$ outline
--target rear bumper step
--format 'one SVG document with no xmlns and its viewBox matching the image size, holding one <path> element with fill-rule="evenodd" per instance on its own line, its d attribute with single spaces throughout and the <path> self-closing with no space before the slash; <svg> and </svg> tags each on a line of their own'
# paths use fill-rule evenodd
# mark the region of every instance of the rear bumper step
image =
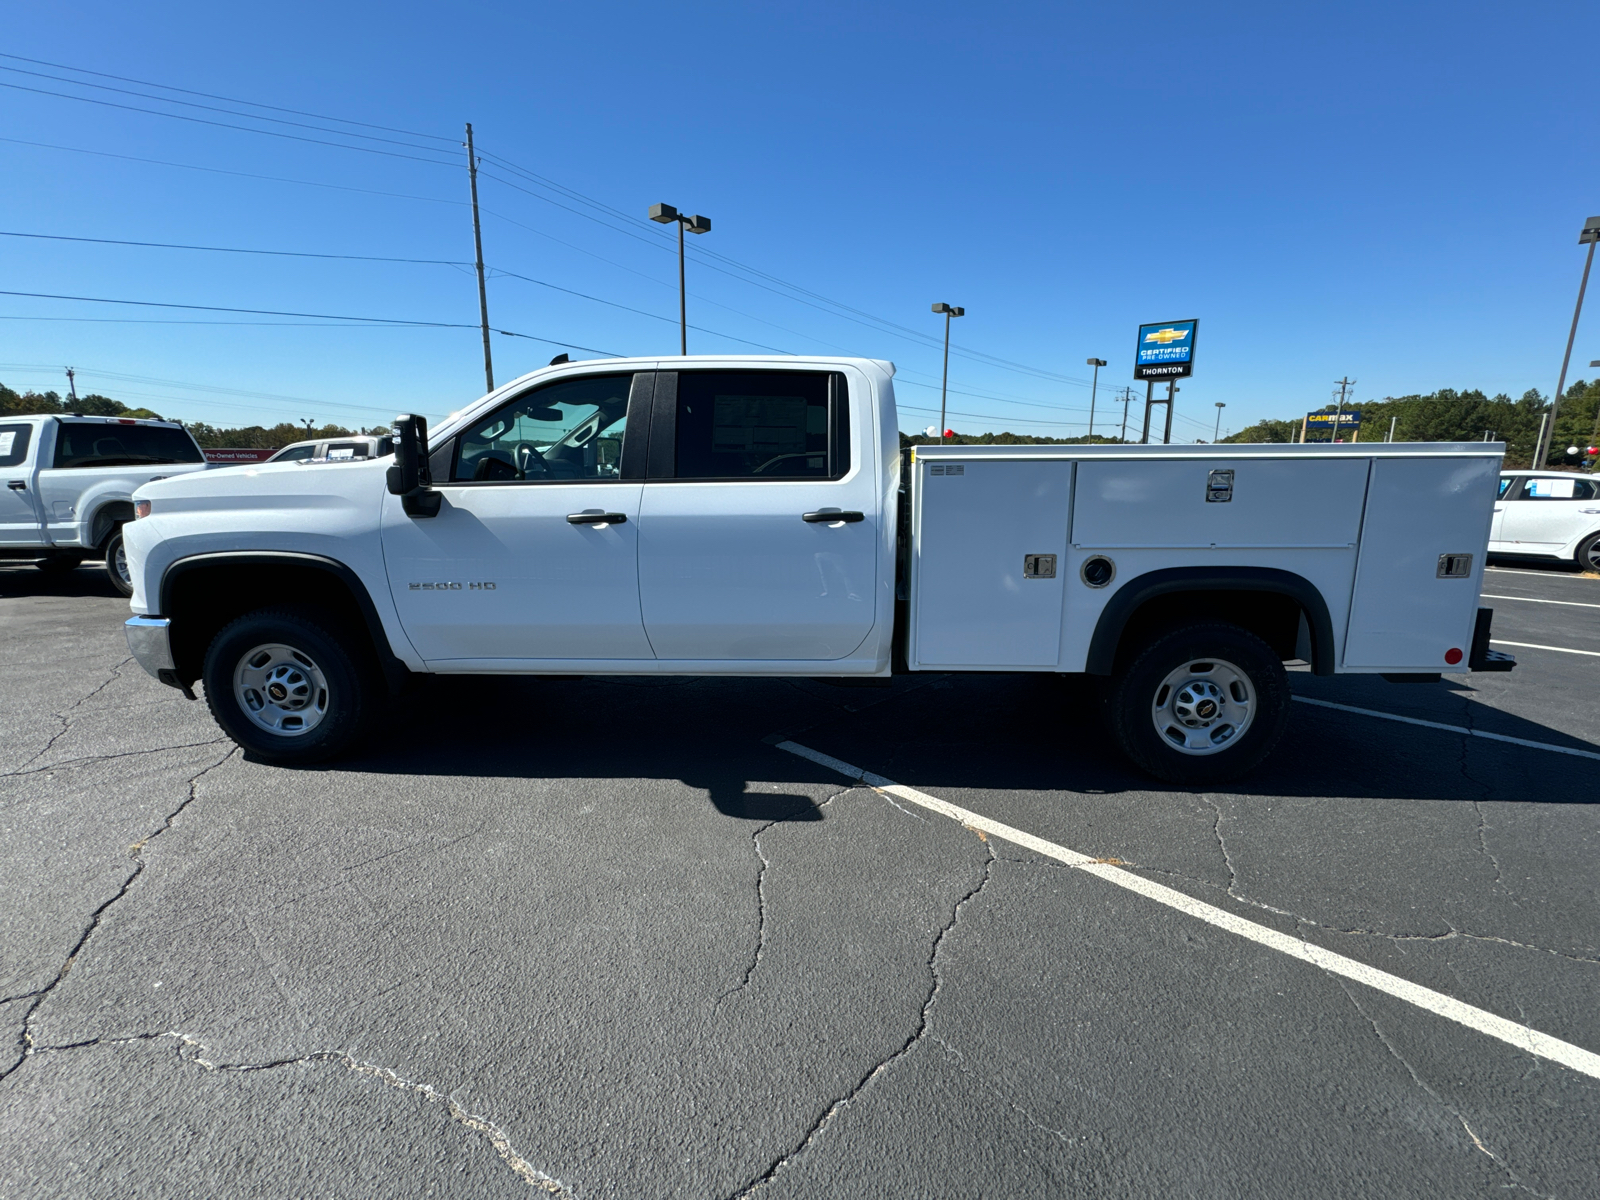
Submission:
<svg viewBox="0 0 1600 1200">
<path fill-rule="evenodd" d="M 1516 665 L 1516 658 L 1512 655 L 1490 649 L 1493 609 L 1480 607 L 1477 612 L 1468 667 L 1474 672 L 1510 672 Z"/>
</svg>

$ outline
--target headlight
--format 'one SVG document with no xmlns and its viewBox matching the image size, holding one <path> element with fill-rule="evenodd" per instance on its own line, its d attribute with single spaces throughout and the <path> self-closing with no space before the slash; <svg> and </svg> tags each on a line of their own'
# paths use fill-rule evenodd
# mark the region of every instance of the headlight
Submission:
<svg viewBox="0 0 1600 1200">
<path fill-rule="evenodd" d="M 152 502 L 146 498 L 142 500 L 135 500 L 134 504 L 135 512 L 135 518 L 140 519 L 150 516 L 152 509 Z"/>
</svg>

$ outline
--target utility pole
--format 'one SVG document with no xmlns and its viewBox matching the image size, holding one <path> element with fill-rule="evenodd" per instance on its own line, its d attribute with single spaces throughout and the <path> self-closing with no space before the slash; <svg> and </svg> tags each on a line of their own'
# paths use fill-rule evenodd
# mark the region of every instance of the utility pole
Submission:
<svg viewBox="0 0 1600 1200">
<path fill-rule="evenodd" d="M 1355 381 L 1345 377 L 1338 381 L 1339 391 L 1338 403 L 1331 438 L 1331 443 L 1337 443 L 1341 440 L 1339 434 L 1342 418 L 1342 412 L 1349 389 L 1353 387 Z"/>
<path fill-rule="evenodd" d="M 1120 441 L 1126 444 L 1127 424 L 1129 406 L 1133 393 L 1132 388 L 1125 385 L 1122 390 L 1123 394 L 1124 412 L 1122 422 Z"/>
<path fill-rule="evenodd" d="M 1398 417 L 1394 415 L 1391 419 L 1391 425 L 1385 441 L 1389 443 L 1393 442 Z"/>
<path fill-rule="evenodd" d="M 71 367 L 66 367 L 65 372 L 69 382 L 69 393 L 75 409 L 78 403 L 78 398 L 75 389 L 75 370 Z"/>
<path fill-rule="evenodd" d="M 494 389 L 494 382 L 487 307 L 485 273 L 482 248 L 477 183 L 477 165 L 471 124 L 467 123 L 465 128 L 469 162 L 469 174 L 472 208 L 476 266 L 482 335 L 486 389 L 491 393 Z"/>
<path fill-rule="evenodd" d="M 1166 413 L 1163 440 L 1164 445 L 1170 444 L 1173 417 L 1174 401 L 1176 393 L 1179 389 L 1175 386 L 1175 380 L 1169 380 L 1169 387 L 1166 402 L 1167 409 Z"/>
</svg>

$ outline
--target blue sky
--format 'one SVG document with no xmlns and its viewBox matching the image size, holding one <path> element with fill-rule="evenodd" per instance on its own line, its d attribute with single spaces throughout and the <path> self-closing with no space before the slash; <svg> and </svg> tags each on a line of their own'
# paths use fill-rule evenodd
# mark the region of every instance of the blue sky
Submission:
<svg viewBox="0 0 1600 1200">
<path fill-rule="evenodd" d="M 670 233 L 641 219 L 656 200 L 713 218 L 690 255 L 690 352 L 846 352 L 896 361 L 905 429 L 936 420 L 940 325 L 932 301 L 964 305 L 951 362 L 953 428 L 1076 435 L 1086 428 L 1090 355 L 1103 358 L 1097 430 L 1121 420 L 1108 392 L 1130 382 L 1135 326 L 1144 321 L 1199 317 L 1198 371 L 1180 392 L 1175 439 L 1209 438 L 1220 400 L 1227 429 L 1320 406 L 1346 373 L 1361 400 L 1448 387 L 1553 391 L 1583 260 L 1575 235 L 1600 202 L 1592 80 L 1600 11 L 1594 4 L 1191 5 L 741 4 L 127 6 L 90 1 L 72 6 L 7 4 L 4 53 L 432 136 L 363 131 L 407 144 L 328 138 L 430 161 L 318 145 L 19 90 L 29 87 L 320 139 L 328 135 L 81 86 L 155 89 L 0 57 L 0 231 L 461 262 L 473 253 L 461 125 L 470 119 L 487 162 L 481 184 L 492 325 L 554 341 L 638 355 L 676 352 L 676 269 Z M 307 418 L 374 424 L 398 411 L 449 412 L 482 392 L 477 329 L 176 323 L 276 319 L 0 296 L 0 319 L 0 332 L 0 382 L 64 390 L 63 365 L 79 368 L 79 385 L 182 418 L 228 424 Z M 0 237 L 4 290 L 474 325 L 476 282 L 465 267 L 238 255 Z M 496 336 L 495 371 L 501 381 L 545 363 L 559 346 Z M 1575 376 L 1600 354 L 1600 315 L 1579 329 Z"/>
</svg>

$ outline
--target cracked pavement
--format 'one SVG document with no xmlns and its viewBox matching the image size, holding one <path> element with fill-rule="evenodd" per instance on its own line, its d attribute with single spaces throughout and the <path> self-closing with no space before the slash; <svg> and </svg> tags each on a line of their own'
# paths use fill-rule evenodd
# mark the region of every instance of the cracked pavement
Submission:
<svg viewBox="0 0 1600 1200">
<path fill-rule="evenodd" d="M 0 1194 L 17 1197 L 370 1195 L 646 1197 L 1193 1195 L 1198 1196 L 1588 1196 L 1600 1191 L 1599 1083 L 839 777 L 763 742 L 775 733 L 1544 1031 L 1600 1051 L 1600 810 L 1588 761 L 1296 704 L 1289 741 L 1258 775 L 1229 793 L 1170 790 L 1133 773 L 1103 745 L 1081 683 L 1040 677 L 913 677 L 881 691 L 802 681 L 435 679 L 404 698 L 363 753 L 326 771 L 271 769 L 237 754 L 204 712 L 129 665 L 119 627 L 126 608 L 89 567 L 56 580 L 26 568 L 0 568 L 0 642 L 9 668 L 0 708 Z M 1432 688 L 1294 675 L 1303 695 L 1560 744 L 1600 747 L 1583 659 L 1521 650 L 1518 672 Z M 1600 649 L 1600 620 L 1554 606 L 1497 604 L 1496 633 L 1517 640 Z M 1600 602 L 1600 581 L 1498 577 L 1485 588 Z"/>
</svg>

